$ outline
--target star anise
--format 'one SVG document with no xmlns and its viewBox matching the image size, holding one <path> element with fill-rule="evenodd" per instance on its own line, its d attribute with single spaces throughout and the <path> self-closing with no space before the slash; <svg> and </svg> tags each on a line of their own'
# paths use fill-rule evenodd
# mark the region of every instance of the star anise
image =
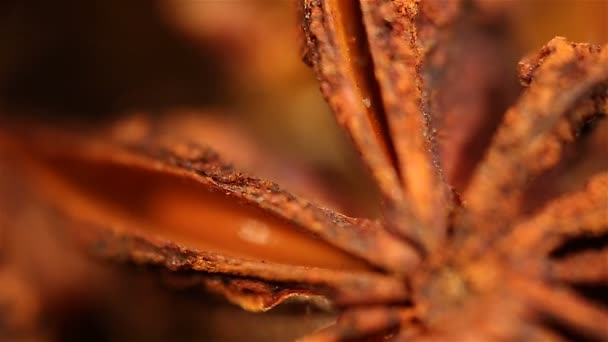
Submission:
<svg viewBox="0 0 608 342">
<path fill-rule="evenodd" d="M 470 51 L 454 48 L 455 32 L 467 34 L 467 8 L 458 2 L 387 0 L 303 0 L 301 13 L 305 39 L 304 59 L 315 68 L 324 95 L 340 123 L 350 135 L 383 197 L 381 221 L 348 217 L 286 192 L 274 183 L 250 177 L 233 169 L 210 149 L 183 142 L 157 123 L 137 122 L 94 132 L 13 125 L 0 136 L 3 148 L 16 156 L 40 191 L 64 218 L 64 230 L 93 254 L 121 261 L 150 265 L 218 293 L 249 311 L 266 311 L 290 297 L 328 301 L 343 313 L 336 323 L 303 339 L 321 341 L 387 338 L 398 340 L 563 340 L 569 338 L 608 339 L 608 311 L 599 295 L 608 281 L 608 174 L 602 162 L 591 165 L 567 159 L 573 152 L 605 155 L 605 144 L 588 142 L 600 129 L 608 110 L 608 48 L 554 39 L 519 65 L 520 79 L 526 90 L 506 113 L 491 141 L 476 130 L 491 127 L 494 118 L 454 100 L 454 109 L 447 100 L 454 86 L 475 90 L 475 80 L 449 78 L 450 60 L 465 58 Z M 447 144 L 437 139 L 434 127 L 451 119 L 468 123 L 449 125 L 451 134 L 470 138 L 467 144 Z M 535 183 L 555 184 L 549 193 L 539 193 Z"/>
</svg>

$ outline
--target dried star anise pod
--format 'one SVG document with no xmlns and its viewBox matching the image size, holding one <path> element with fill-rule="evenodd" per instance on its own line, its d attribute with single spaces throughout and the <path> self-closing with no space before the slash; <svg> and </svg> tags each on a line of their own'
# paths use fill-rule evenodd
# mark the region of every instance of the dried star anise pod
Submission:
<svg viewBox="0 0 608 342">
<path fill-rule="evenodd" d="M 487 75 L 491 66 L 481 65 L 458 78 L 447 69 L 463 64 L 476 49 L 457 49 L 459 39 L 474 31 L 476 20 L 460 2 L 388 0 L 302 0 L 301 13 L 305 39 L 304 59 L 315 68 L 323 93 L 341 125 L 349 132 L 383 197 L 381 220 L 347 217 L 289 193 L 273 183 L 244 175 L 225 164 L 213 150 L 184 142 L 157 123 L 137 123 L 92 131 L 6 124 L 0 136 L 0 145 L 23 169 L 39 191 L 64 219 L 63 230 L 89 252 L 105 258 L 158 267 L 176 283 L 207 288 L 250 311 L 266 311 L 292 296 L 335 307 L 342 312 L 335 324 L 302 339 L 316 341 L 383 339 L 424 341 L 467 340 L 527 340 L 608 339 L 608 312 L 602 293 L 608 282 L 607 255 L 608 217 L 608 177 L 605 162 L 584 163 L 579 157 L 605 159 L 605 117 L 608 111 L 608 48 L 570 42 L 558 37 L 519 64 L 520 80 L 526 88 L 517 102 L 506 112 L 492 139 L 477 132 L 494 128 L 497 117 L 466 102 L 479 100 L 453 97 L 453 88 L 462 87 L 473 93 L 497 82 L 493 77 L 475 77 L 475 73 Z M 457 143 L 436 139 L 435 125 L 446 122 Z M 536 183 L 556 184 L 549 193 L 539 193 Z"/>
</svg>

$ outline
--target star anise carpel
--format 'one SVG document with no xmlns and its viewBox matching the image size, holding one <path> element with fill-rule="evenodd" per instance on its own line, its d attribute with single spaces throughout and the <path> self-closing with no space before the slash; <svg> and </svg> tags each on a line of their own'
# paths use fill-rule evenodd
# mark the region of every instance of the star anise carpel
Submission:
<svg viewBox="0 0 608 342">
<path fill-rule="evenodd" d="M 350 136 L 383 199 L 381 219 L 348 217 L 290 193 L 274 183 L 246 175 L 226 163 L 210 148 L 191 144 L 154 119 L 80 131 L 11 122 L 0 133 L 0 147 L 20 165 L 39 193 L 60 213 L 66 234 L 93 255 L 140 265 L 151 265 L 219 294 L 249 311 L 266 311 L 291 297 L 327 301 L 342 314 L 335 324 L 303 338 L 308 341 L 333 341 L 381 339 L 424 341 L 465 340 L 528 340 L 561 341 L 573 334 L 576 338 L 608 339 L 608 311 L 605 303 L 579 289 L 582 285 L 604 290 L 608 282 L 608 172 L 600 161 L 590 166 L 569 156 L 578 151 L 586 159 L 607 158 L 601 135 L 608 110 L 608 47 L 570 42 L 559 36 L 519 63 L 519 78 L 525 90 L 503 116 L 496 113 L 495 103 L 479 93 L 501 87 L 500 60 L 494 65 L 476 64 L 486 44 L 499 45 L 503 38 L 483 31 L 485 23 L 473 4 L 456 1 L 363 0 L 301 0 L 300 13 L 304 37 L 303 56 L 316 73 L 322 93 L 339 122 Z M 575 170 L 568 186 L 548 198 L 534 189 L 535 182 L 550 181 L 559 184 Z"/>
</svg>

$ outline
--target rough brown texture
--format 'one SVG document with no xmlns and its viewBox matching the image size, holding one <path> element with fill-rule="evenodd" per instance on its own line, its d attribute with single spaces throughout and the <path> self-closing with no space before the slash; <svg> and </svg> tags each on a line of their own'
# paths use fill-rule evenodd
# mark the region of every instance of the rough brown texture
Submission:
<svg viewBox="0 0 608 342">
<path fill-rule="evenodd" d="M 149 134 L 115 134 L 121 127 L 77 134 L 58 129 L 11 126 L 0 134 L 0 147 L 11 154 L 62 219 L 62 231 L 90 253 L 113 260 L 151 266 L 166 273 L 174 286 L 201 287 L 220 294 L 247 310 L 264 311 L 293 296 L 325 306 L 328 302 L 343 313 L 334 324 L 306 337 L 304 341 L 339 341 L 383 339 L 423 341 L 464 340 L 521 340 L 608 339 L 608 309 L 595 292 L 606 287 L 606 238 L 608 234 L 608 176 L 605 169 L 585 175 L 586 185 L 556 197 L 543 199 L 533 211 L 524 209 L 531 184 L 544 174 L 560 168 L 566 149 L 586 149 L 592 159 L 605 157 L 601 149 L 586 148 L 582 131 L 592 131 L 607 114 L 608 48 L 568 42 L 558 37 L 520 63 L 520 79 L 526 88 L 518 101 L 507 111 L 489 145 L 483 136 L 475 152 L 486 151 L 478 165 L 447 169 L 453 176 L 445 177 L 441 165 L 476 160 L 461 155 L 467 140 L 482 127 L 493 130 L 483 117 L 488 107 L 449 97 L 455 75 L 438 75 L 440 69 L 478 61 L 445 45 L 467 39 L 463 33 L 480 29 L 468 20 L 477 13 L 472 4 L 409 1 L 405 0 L 341 1 L 303 0 L 301 11 L 305 42 L 304 58 L 313 66 L 321 85 L 321 91 L 360 152 L 383 196 L 383 217 L 379 222 L 344 216 L 284 191 L 277 184 L 240 174 L 209 149 L 180 142 L 179 138 Z M 102 189 L 129 171 L 129 183 L 145 177 L 150 185 L 175 179 L 200 193 L 235 204 L 225 216 L 226 226 L 233 215 L 254 210 L 259 219 L 285 228 L 327 253 L 327 264 L 304 265 L 294 261 L 277 262 L 255 254 L 245 257 L 195 246 L 195 239 L 175 239 L 170 226 L 159 233 L 146 230 L 155 213 L 137 210 L 139 222 L 120 217 L 120 207 L 139 201 L 126 185 L 107 196 Z M 476 108 L 454 137 L 456 147 L 436 142 L 435 123 L 464 116 L 471 106 Z M 494 88 L 497 75 L 473 81 L 472 92 Z M 83 182 L 61 187 L 62 182 L 90 175 L 90 184 L 102 180 L 101 189 Z M 24 315 L 15 310 L 13 326 Z M 210 221 L 196 228 L 202 230 L 215 223 Z M 97 169 L 103 170 L 101 178 L 92 177 Z M 282 246 L 283 250 L 296 249 L 295 244 Z M 168 202 L 157 211 L 170 211 Z M 173 217 L 174 229 L 180 217 Z M 28 299 L 26 292 L 16 298 Z M 94 191 L 77 191 L 89 187 Z"/>
</svg>

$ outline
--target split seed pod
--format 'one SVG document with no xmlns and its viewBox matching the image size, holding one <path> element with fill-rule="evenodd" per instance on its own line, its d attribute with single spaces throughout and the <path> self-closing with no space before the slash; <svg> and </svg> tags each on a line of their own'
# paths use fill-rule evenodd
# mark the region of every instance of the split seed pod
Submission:
<svg viewBox="0 0 608 342">
<path fill-rule="evenodd" d="M 455 32 L 469 32 L 476 29 L 468 11 L 475 10 L 456 1 L 440 8 L 433 2 L 375 0 L 371 1 L 303 0 L 302 9 L 306 61 L 313 66 L 327 101 L 355 144 L 383 196 L 383 218 L 380 222 L 344 216 L 291 194 L 272 183 L 244 175 L 223 163 L 211 149 L 181 143 L 178 138 L 161 137 L 152 130 L 135 137 L 103 132 L 82 134 L 39 128 L 3 130 L 0 140 L 4 149 L 17 156 L 39 189 L 71 223 L 64 227 L 86 249 L 102 257 L 196 274 L 201 286 L 218 293 L 247 310 L 265 311 L 291 296 L 325 299 L 344 312 L 335 324 L 304 339 L 315 340 L 351 340 L 382 337 L 400 340 L 442 340 L 453 339 L 562 340 L 572 335 L 606 340 L 607 309 L 581 286 L 606 287 L 606 256 L 608 176 L 605 169 L 588 168 L 582 174 L 587 184 L 550 199 L 539 200 L 535 211 L 527 210 L 531 183 L 556 168 L 577 169 L 565 159 L 568 149 L 582 149 L 586 135 L 607 114 L 608 48 L 572 43 L 558 37 L 520 64 L 520 77 L 527 90 L 506 113 L 489 145 L 474 144 L 485 156 L 473 167 L 461 144 L 452 146 L 435 141 L 434 123 L 468 113 L 465 101 L 448 111 L 448 93 L 455 82 L 440 70 L 466 62 L 468 54 L 447 47 Z M 487 127 L 485 109 L 478 109 L 461 131 L 469 142 L 480 127 Z M 478 79 L 471 89 L 486 89 L 497 80 L 491 77 Z M 463 202 L 457 201 L 450 185 L 455 182 Z"/>
</svg>

